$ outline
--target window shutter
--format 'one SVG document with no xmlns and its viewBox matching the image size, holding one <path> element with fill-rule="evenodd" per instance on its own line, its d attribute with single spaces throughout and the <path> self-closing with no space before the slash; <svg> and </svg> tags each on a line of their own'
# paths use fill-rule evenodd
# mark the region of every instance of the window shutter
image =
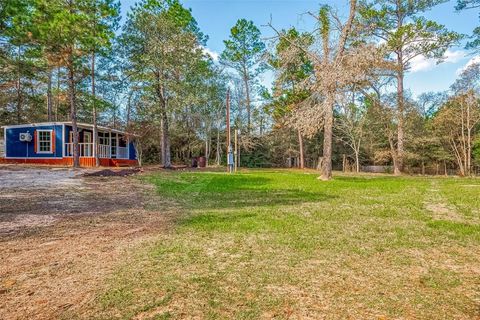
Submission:
<svg viewBox="0 0 480 320">
<path fill-rule="evenodd" d="M 51 137 L 51 147 L 52 153 L 55 153 L 55 141 L 56 143 L 55 134 L 55 130 L 52 130 Z"/>
<path fill-rule="evenodd" d="M 33 135 L 34 151 L 34 153 L 37 153 L 37 130 L 34 130 Z"/>
</svg>

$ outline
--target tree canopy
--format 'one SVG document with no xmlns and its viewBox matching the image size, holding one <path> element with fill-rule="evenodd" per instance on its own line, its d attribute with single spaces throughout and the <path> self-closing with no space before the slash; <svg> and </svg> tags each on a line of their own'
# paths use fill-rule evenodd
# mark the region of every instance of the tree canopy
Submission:
<svg viewBox="0 0 480 320">
<path fill-rule="evenodd" d="M 261 27 L 246 17 L 232 23 L 219 56 L 209 54 L 208 37 L 201 29 L 194 13 L 179 0 L 140 0 L 127 11 L 124 21 L 120 18 L 120 2 L 116 0 L 12 0 L 0 2 L 0 124 L 51 121 L 78 121 L 124 129 L 136 135 L 143 163 L 160 163 L 167 168 L 179 164 L 190 164 L 193 157 L 205 156 L 210 165 L 221 165 L 226 163 L 226 94 L 230 91 L 231 127 L 239 134 L 237 160 L 243 166 L 294 166 L 320 169 L 323 179 L 329 180 L 334 169 L 361 171 L 363 167 L 380 166 L 395 173 L 455 173 L 470 175 L 477 173 L 480 162 L 480 130 L 478 121 L 480 90 L 480 68 L 474 59 L 451 80 L 451 87 L 441 92 L 426 91 L 417 96 L 410 94 L 407 74 L 418 59 L 432 59 L 441 64 L 448 50 L 460 46 L 475 54 L 479 47 L 479 26 L 467 37 L 445 27 L 445 22 L 425 18 L 423 14 L 446 1 L 349 0 L 347 12 L 341 13 L 331 5 L 319 5 L 318 10 L 305 14 L 315 27 L 311 31 L 290 27 L 281 30 L 271 22 Z M 479 10 L 480 2 L 476 0 L 457 0 L 455 9 L 460 14 L 465 10 Z M 265 86 L 265 76 L 272 79 L 272 86 Z M 76 147 L 75 165 L 79 165 L 79 153 Z M 74 135 L 73 143 L 78 146 L 78 137 Z"/>
</svg>

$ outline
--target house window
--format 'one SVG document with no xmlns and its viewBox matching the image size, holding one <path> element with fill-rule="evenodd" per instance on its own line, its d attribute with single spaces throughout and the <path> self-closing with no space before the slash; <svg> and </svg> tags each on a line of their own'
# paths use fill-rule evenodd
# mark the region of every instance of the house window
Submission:
<svg viewBox="0 0 480 320">
<path fill-rule="evenodd" d="M 38 130 L 37 133 L 37 147 L 38 153 L 52 153 L 52 131 L 50 130 Z"/>
<path fill-rule="evenodd" d="M 74 133 L 74 131 L 70 131 L 69 134 L 69 143 L 73 143 Z M 80 134 L 78 134 L 78 141 L 80 144 Z"/>
<path fill-rule="evenodd" d="M 109 135 L 110 134 L 106 133 L 99 132 L 99 144 L 102 145 L 110 145 L 109 139 Z"/>
</svg>

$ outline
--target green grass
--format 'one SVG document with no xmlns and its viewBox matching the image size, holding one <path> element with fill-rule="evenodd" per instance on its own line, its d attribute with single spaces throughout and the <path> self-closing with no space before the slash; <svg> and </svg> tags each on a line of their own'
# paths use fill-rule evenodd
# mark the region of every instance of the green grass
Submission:
<svg viewBox="0 0 480 320">
<path fill-rule="evenodd" d="M 107 283 L 107 290 L 98 297 L 94 314 L 99 318 L 118 318 L 169 319 L 186 318 L 229 319 L 286 318 L 373 319 L 379 318 L 466 319 L 479 317 L 480 213 L 480 180 L 408 177 L 336 175 L 332 182 L 319 181 L 315 173 L 281 170 L 277 171 L 259 170 L 232 175 L 220 173 L 165 172 L 142 177 L 144 182 L 155 185 L 159 196 L 178 205 L 178 217 L 174 229 L 136 250 L 133 258 L 122 265 Z M 161 203 L 155 210 L 162 212 Z"/>
</svg>

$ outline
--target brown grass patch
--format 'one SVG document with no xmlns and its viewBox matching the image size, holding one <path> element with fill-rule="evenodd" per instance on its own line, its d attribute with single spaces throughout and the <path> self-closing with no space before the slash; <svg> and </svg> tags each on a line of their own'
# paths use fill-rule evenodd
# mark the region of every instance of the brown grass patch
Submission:
<svg viewBox="0 0 480 320">
<path fill-rule="evenodd" d="M 150 188 L 134 179 L 113 177 L 107 178 L 73 178 L 67 174 L 64 178 L 71 183 L 54 183 L 34 186 L 17 192 L 15 187 L 8 188 L 3 185 L 0 206 L 2 213 L 0 224 L 0 313 L 4 319 L 48 319 L 62 317 L 73 312 L 81 314 L 83 309 L 91 302 L 96 293 L 103 285 L 105 278 L 117 264 L 125 259 L 130 253 L 132 248 L 159 231 L 168 229 L 173 213 L 171 206 L 161 208 L 161 202 L 152 193 Z M 35 169 L 31 173 L 25 168 L 22 174 L 35 180 L 35 175 L 48 175 L 44 179 L 48 179 L 49 169 Z M 153 199 L 156 201 L 155 209 L 145 209 Z M 58 172 L 49 178 L 58 177 Z M 47 170 L 38 174 L 37 170 Z"/>
</svg>

